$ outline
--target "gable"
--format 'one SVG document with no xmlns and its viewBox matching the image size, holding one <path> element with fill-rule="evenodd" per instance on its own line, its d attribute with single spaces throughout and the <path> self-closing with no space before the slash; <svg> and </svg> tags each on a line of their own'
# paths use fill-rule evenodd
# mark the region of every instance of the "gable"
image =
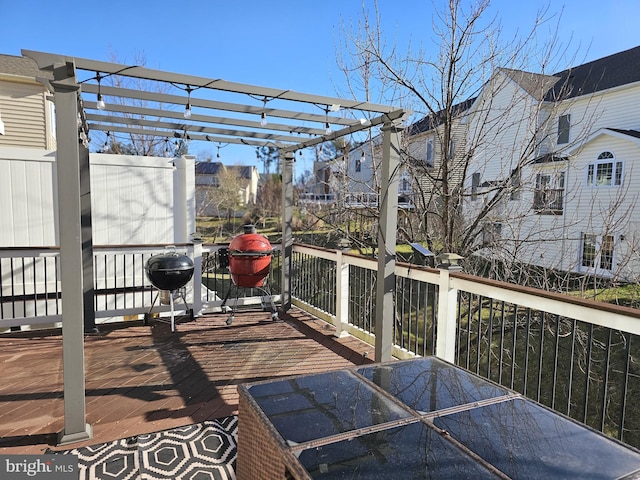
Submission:
<svg viewBox="0 0 640 480">
<path fill-rule="evenodd" d="M 570 155 L 574 154 L 584 148 L 589 144 L 605 136 L 609 136 L 618 139 L 630 141 L 640 147 L 640 131 L 634 130 L 628 130 L 609 128 L 601 128 L 579 143 L 567 149 L 566 154 Z"/>
</svg>

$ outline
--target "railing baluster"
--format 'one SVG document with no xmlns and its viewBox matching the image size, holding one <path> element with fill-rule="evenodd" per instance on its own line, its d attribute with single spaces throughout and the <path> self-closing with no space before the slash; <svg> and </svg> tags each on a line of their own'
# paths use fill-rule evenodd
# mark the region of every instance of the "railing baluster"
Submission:
<svg viewBox="0 0 640 480">
<path fill-rule="evenodd" d="M 541 313 L 540 318 L 540 333 L 538 349 L 539 348 L 538 362 L 538 366 L 537 387 L 536 396 L 535 400 L 540 402 L 541 398 L 542 386 L 543 369 L 544 353 L 544 343 L 546 316 L 544 313 Z"/>
<path fill-rule="evenodd" d="M 607 403 L 608 393 L 608 384 L 610 369 L 610 355 L 612 340 L 612 329 L 607 329 L 607 340 L 605 350 L 605 356 L 603 377 L 602 386 L 602 395 L 600 423 L 600 431 L 605 431 Z"/>
<path fill-rule="evenodd" d="M 517 343 L 518 319 L 518 305 L 514 305 L 513 312 L 513 317 L 512 336 L 511 355 L 510 378 L 509 388 L 514 389 L 515 387 L 515 380 L 516 354 Z"/>
<path fill-rule="evenodd" d="M 618 432 L 617 437 L 619 441 L 624 441 L 624 430 L 626 410 L 630 363 L 631 363 L 631 349 L 632 335 L 628 334 L 624 334 L 623 339 L 625 342 L 625 362 L 623 374 L 623 384 L 621 393 L 620 408 Z"/>
<path fill-rule="evenodd" d="M 559 350 L 560 330 L 560 319 L 559 315 L 555 315 L 555 339 L 554 354 L 553 363 L 552 380 L 551 403 L 551 408 L 555 410 L 556 400 L 557 378 L 558 360 Z"/>
<path fill-rule="evenodd" d="M 572 321 L 570 339 L 571 343 L 570 356 L 570 363 L 568 384 L 567 391 L 567 407 L 565 413 L 566 415 L 570 416 L 571 412 L 571 405 L 573 386 L 573 382 L 575 363 L 575 346 L 576 336 L 577 322 L 574 318 Z"/>
<path fill-rule="evenodd" d="M 586 364 L 585 387 L 584 391 L 583 406 L 583 415 L 582 422 L 586 424 L 587 423 L 589 392 L 591 372 L 591 360 L 593 340 L 593 334 L 594 328 L 593 324 L 589 324 L 589 331 L 587 341 Z"/>
<path fill-rule="evenodd" d="M 531 327 L 532 313 L 530 308 L 527 308 L 527 313 L 525 331 L 524 365 L 523 374 L 523 387 L 522 391 L 523 395 L 527 396 L 528 386 L 529 357 Z"/>
</svg>

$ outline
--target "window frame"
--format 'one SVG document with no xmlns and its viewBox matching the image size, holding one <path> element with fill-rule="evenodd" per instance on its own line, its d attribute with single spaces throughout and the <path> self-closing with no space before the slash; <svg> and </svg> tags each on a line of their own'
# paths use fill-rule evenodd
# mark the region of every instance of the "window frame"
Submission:
<svg viewBox="0 0 640 480">
<path fill-rule="evenodd" d="M 557 144 L 560 145 L 568 144 L 570 142 L 571 118 L 571 114 L 566 114 L 558 116 L 557 133 Z"/>
<path fill-rule="evenodd" d="M 621 187 L 624 182 L 624 160 L 618 160 L 611 151 L 604 151 L 598 155 L 596 160 L 587 164 L 585 184 L 587 188 L 614 188 Z M 608 178 L 608 183 L 599 183 L 601 174 L 604 178 Z M 610 166 L 610 173 L 607 174 L 606 166 Z"/>
<path fill-rule="evenodd" d="M 426 166 L 431 168 L 434 167 L 434 141 L 433 137 L 428 137 L 425 142 L 425 158 L 424 162 Z"/>
<path fill-rule="evenodd" d="M 564 211 L 564 207 L 566 188 L 566 170 L 554 170 L 552 171 L 541 171 L 536 174 L 535 182 L 533 207 L 536 214 L 541 214 L 563 215 Z M 554 205 L 559 208 L 552 208 Z"/>
<path fill-rule="evenodd" d="M 610 275 L 614 274 L 615 258 L 616 236 L 610 233 L 602 235 L 598 235 L 591 232 L 581 232 L 579 248 L 579 271 L 602 275 Z"/>
</svg>

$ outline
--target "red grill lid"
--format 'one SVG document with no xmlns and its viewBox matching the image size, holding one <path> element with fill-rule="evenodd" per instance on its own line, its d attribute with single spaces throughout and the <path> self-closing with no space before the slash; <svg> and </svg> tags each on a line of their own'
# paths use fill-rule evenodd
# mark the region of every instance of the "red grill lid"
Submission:
<svg viewBox="0 0 640 480">
<path fill-rule="evenodd" d="M 253 226 L 245 226 L 245 233 L 239 235 L 234 238 L 229 245 L 229 253 L 232 257 L 235 254 L 261 254 L 263 255 L 272 253 L 272 247 L 268 239 L 263 235 L 255 233 Z"/>
</svg>

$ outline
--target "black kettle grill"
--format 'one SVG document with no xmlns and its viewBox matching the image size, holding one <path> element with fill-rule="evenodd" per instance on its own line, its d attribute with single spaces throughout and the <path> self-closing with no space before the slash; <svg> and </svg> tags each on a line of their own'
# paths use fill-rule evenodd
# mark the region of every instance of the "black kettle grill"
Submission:
<svg viewBox="0 0 640 480">
<path fill-rule="evenodd" d="M 171 308 L 171 330 L 175 331 L 174 297 L 177 296 L 181 297 L 185 306 L 185 310 L 189 313 L 191 319 L 193 319 L 193 310 L 189 308 L 185 296 L 184 287 L 192 278 L 194 271 L 194 262 L 186 255 L 177 253 L 174 249 L 161 254 L 157 254 L 150 257 L 146 263 L 145 268 L 146 276 L 151 283 L 158 291 L 154 298 L 149 311 L 145 316 L 145 324 L 147 324 L 154 306 L 158 298 L 162 292 L 169 292 L 169 301 Z"/>
</svg>

